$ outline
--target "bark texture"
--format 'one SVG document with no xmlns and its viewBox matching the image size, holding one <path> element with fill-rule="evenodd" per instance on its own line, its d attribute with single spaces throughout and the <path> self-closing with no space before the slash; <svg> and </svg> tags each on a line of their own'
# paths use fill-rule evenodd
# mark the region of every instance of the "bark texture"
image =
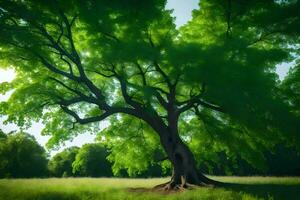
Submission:
<svg viewBox="0 0 300 200">
<path fill-rule="evenodd" d="M 170 181 L 164 184 L 156 186 L 155 188 L 166 190 L 169 190 L 187 188 L 193 186 L 214 186 L 222 184 L 216 181 L 215 181 L 208 178 L 204 175 L 197 169 L 196 162 L 192 153 L 188 147 L 181 139 L 177 131 L 173 132 L 169 131 L 170 132 L 165 132 L 160 134 L 161 143 L 173 167 L 173 172 L 172 177 Z"/>
</svg>

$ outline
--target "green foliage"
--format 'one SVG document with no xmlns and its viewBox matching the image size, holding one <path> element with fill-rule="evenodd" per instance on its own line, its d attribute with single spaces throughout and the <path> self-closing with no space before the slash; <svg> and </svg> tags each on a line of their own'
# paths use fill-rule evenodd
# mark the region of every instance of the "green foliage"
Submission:
<svg viewBox="0 0 300 200">
<path fill-rule="evenodd" d="M 120 175 L 122 169 L 126 169 L 129 176 L 135 176 L 144 172 L 157 161 L 164 158 L 165 155 L 160 147 L 159 138 L 151 128 L 145 123 L 141 120 L 137 119 L 133 119 L 128 116 L 118 116 L 116 117 L 112 117 L 110 121 L 110 126 L 102 131 L 99 135 L 98 141 L 106 145 L 110 149 L 110 153 L 108 158 L 113 164 L 112 168 L 115 175 Z M 164 166 L 168 168 L 167 163 L 163 163 Z"/>
<path fill-rule="evenodd" d="M 95 177 L 108 177 L 112 176 L 111 165 L 106 159 L 108 155 L 107 151 L 102 145 L 98 144 L 87 144 L 83 146 L 82 146 L 78 152 L 75 160 L 72 164 L 73 169 L 73 173 L 78 174 L 82 176 Z"/>
<path fill-rule="evenodd" d="M 217 105 L 222 105 L 226 114 L 215 112 L 205 108 L 200 110 L 198 114 L 198 120 L 189 113 L 182 117 L 181 132 L 184 138 L 194 151 L 198 160 L 203 163 L 207 163 L 213 160 L 216 164 L 221 161 L 218 156 L 218 152 L 225 152 L 227 158 L 235 160 L 238 156 L 260 169 L 265 168 L 265 156 L 262 152 L 273 151 L 274 145 L 279 143 L 299 148 L 299 116 L 294 115 L 297 109 L 294 105 L 292 108 L 288 98 L 296 98 L 289 94 L 283 96 L 283 92 L 279 89 L 280 82 L 275 72 L 276 64 L 299 59 L 299 52 L 295 46 L 299 45 L 299 17 L 296 13 L 299 8 L 299 1 L 286 1 L 281 3 L 273 1 L 249 1 L 245 2 L 239 1 L 219 1 L 214 1 L 200 1 L 200 10 L 193 11 L 193 20 L 181 28 L 180 40 L 185 44 L 180 43 L 177 48 L 172 49 L 171 59 L 176 63 L 178 56 L 182 55 L 183 62 L 187 63 L 183 71 L 187 84 L 196 87 L 195 82 L 203 83 L 205 90 L 202 97 L 208 102 L 213 102 Z M 292 94 L 299 93 L 296 79 L 292 79 L 289 84 L 294 84 Z M 188 91 L 187 85 L 183 85 L 182 92 Z"/>
<path fill-rule="evenodd" d="M 13 178 L 32 177 L 45 177 L 47 174 L 47 155 L 43 147 L 40 146 L 36 141 L 33 136 L 26 133 L 21 132 L 19 133 L 11 133 L 5 136 L 0 138 L 0 177 L 4 177 L 8 178 L 15 177 Z"/>
<path fill-rule="evenodd" d="M 75 160 L 76 155 L 78 154 L 79 148 L 77 147 L 71 147 L 64 149 L 62 152 L 58 153 L 52 157 L 48 164 L 48 169 L 49 171 L 51 176 L 60 177 L 65 177 L 74 176 L 78 174 L 72 172 L 72 169 L 73 171 L 72 164 Z"/>
<path fill-rule="evenodd" d="M 5 133 L 0 129 L 0 141 L 2 138 L 2 140 L 6 138 L 7 137 Z"/>
<path fill-rule="evenodd" d="M 282 98 L 280 92 L 276 87 L 278 82 L 275 72 L 275 68 L 276 64 L 289 60 L 294 52 L 288 45 L 292 40 L 298 42 L 299 38 L 296 31 L 299 26 L 299 20 L 295 14 L 300 2 L 281 5 L 271 1 L 250 1 L 246 3 L 239 1 L 232 2 L 231 7 L 227 9 L 228 2 L 215 1 L 204 1 L 200 2 L 201 9 L 193 13 L 193 20 L 181 29 L 182 33 L 181 39 L 198 48 L 193 48 L 193 56 L 189 56 L 189 70 L 185 70 L 187 79 L 190 82 L 200 81 L 205 83 L 207 87 L 204 97 L 208 102 L 212 101 L 218 105 L 223 105 L 225 111 L 241 123 L 245 124 L 251 128 L 267 134 L 270 128 L 269 126 L 278 128 L 281 132 L 292 132 L 297 142 L 299 135 L 293 128 L 298 120 L 288 114 L 289 108 L 282 102 Z M 231 18 L 229 22 L 224 15 L 230 14 Z M 189 52 L 190 45 L 185 44 L 186 51 Z M 283 24 L 286 19 L 291 24 Z M 270 18 L 275 13 L 276 17 Z M 283 31 L 278 34 L 277 31 Z"/>
<path fill-rule="evenodd" d="M 285 101 L 291 105 L 293 109 L 293 112 L 298 116 L 300 116 L 300 109 L 299 111 L 300 106 L 299 101 L 300 103 L 300 71 L 299 58 L 297 58 L 295 66 L 292 68 L 290 70 L 287 76 L 283 82 L 282 81 L 281 87 L 282 91 L 285 96 Z"/>
<path fill-rule="evenodd" d="M 7 123 L 11 122 L 23 127 L 29 127 L 33 121 L 42 120 L 45 125 L 43 134 L 52 136 L 47 146 L 52 148 L 84 132 L 98 133 L 99 140 L 110 149 L 109 161 L 113 161 L 113 171 L 115 175 L 127 168 L 129 175 L 139 174 L 165 156 L 159 142 L 159 137 L 152 128 L 160 123 L 169 128 L 174 125 L 170 120 L 172 114 L 179 112 L 179 133 L 195 154 L 200 163 L 220 162 L 218 155 L 224 153 L 226 158 L 233 160 L 241 158 L 260 169 L 264 169 L 265 158 L 263 152 L 273 149 L 278 143 L 299 148 L 300 139 L 299 90 L 299 44 L 300 20 L 299 14 L 300 4 L 299 0 L 291 1 L 256 0 L 242 1 L 200 0 L 200 9 L 193 11 L 193 19 L 178 30 L 173 22 L 171 11 L 165 9 L 166 0 L 151 0 L 147 1 L 127 0 L 106 1 L 74 0 L 68 2 L 61 0 L 50 2 L 45 0 L 15 1 L 0 0 L 0 65 L 4 68 L 13 67 L 17 73 L 16 79 L 9 83 L 0 83 L 0 94 L 14 90 L 8 101 L 0 103 L 0 115 L 7 116 Z M 282 83 L 275 72 L 277 65 L 287 62 L 295 63 L 287 78 Z M 110 116 L 108 126 L 104 131 L 100 131 L 100 122 Z M 170 163 L 164 161 L 162 165 L 169 169 Z M 89 122 L 95 122 L 88 125 L 83 125 Z"/>
</svg>

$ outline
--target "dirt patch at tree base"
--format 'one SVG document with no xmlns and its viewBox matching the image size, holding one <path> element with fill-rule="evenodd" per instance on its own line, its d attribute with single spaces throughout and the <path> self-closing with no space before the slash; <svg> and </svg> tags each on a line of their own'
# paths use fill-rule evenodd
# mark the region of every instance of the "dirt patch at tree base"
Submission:
<svg viewBox="0 0 300 200">
<path fill-rule="evenodd" d="M 201 188 L 206 187 L 214 188 L 216 186 L 210 185 L 194 185 L 190 184 L 183 186 L 179 185 L 171 186 L 167 183 L 165 184 L 158 185 L 152 188 L 145 188 L 141 187 L 137 188 L 129 188 L 125 189 L 129 192 L 136 193 L 152 193 L 169 194 L 175 194 L 173 193 L 183 192 L 188 190 L 192 190 Z"/>
</svg>

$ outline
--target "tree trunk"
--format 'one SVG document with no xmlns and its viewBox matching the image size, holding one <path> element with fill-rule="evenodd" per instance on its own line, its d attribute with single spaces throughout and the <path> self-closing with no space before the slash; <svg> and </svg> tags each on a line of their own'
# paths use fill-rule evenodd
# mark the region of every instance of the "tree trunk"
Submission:
<svg viewBox="0 0 300 200">
<path fill-rule="evenodd" d="M 197 185 L 202 186 L 213 186 L 221 184 L 216 181 L 209 179 L 198 170 L 196 164 L 194 157 L 187 145 L 183 143 L 177 132 L 171 132 L 160 134 L 161 143 L 173 167 L 173 172 L 171 180 L 168 183 L 157 186 L 156 188 L 161 188 L 165 190 L 177 189 L 184 188 Z"/>
</svg>

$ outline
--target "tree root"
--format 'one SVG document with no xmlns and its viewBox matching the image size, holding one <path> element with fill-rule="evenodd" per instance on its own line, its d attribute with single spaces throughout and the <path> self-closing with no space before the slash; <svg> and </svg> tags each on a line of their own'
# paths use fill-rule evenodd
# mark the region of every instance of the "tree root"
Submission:
<svg viewBox="0 0 300 200">
<path fill-rule="evenodd" d="M 178 192 L 183 192 L 189 190 L 206 187 L 212 187 L 221 186 L 218 184 L 207 184 L 203 183 L 193 184 L 185 182 L 181 183 L 177 183 L 172 180 L 165 183 L 157 185 L 152 188 L 128 188 L 128 191 L 137 193 L 152 192 L 164 194 L 170 194 Z M 215 182 L 218 183 L 220 182 Z"/>
<path fill-rule="evenodd" d="M 183 183 L 185 184 L 175 183 L 169 180 L 169 182 L 158 185 L 152 188 L 152 191 L 170 192 L 175 191 L 173 192 L 178 192 L 183 191 L 195 189 L 201 187 L 214 187 L 214 185 L 207 184 L 201 183 L 197 184 Z"/>
</svg>

